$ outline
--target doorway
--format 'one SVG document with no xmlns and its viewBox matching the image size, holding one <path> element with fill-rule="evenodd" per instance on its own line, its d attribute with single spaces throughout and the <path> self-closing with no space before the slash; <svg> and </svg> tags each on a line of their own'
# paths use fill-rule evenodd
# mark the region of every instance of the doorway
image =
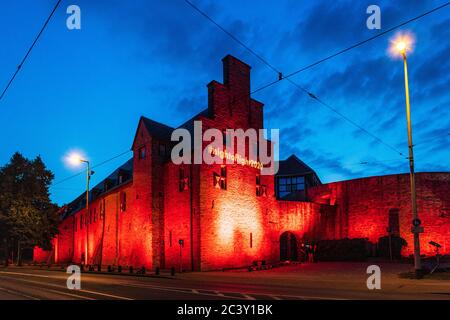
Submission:
<svg viewBox="0 0 450 320">
<path fill-rule="evenodd" d="M 295 236 L 292 232 L 287 231 L 283 233 L 282 233 L 280 237 L 280 260 L 283 261 L 298 261 L 298 253 L 297 240 Z"/>
</svg>

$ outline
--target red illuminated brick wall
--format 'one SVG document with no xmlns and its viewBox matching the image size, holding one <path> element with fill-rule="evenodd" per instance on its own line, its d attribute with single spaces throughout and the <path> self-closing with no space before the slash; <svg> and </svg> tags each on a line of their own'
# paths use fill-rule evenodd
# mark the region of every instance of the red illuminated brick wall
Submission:
<svg viewBox="0 0 450 320">
<path fill-rule="evenodd" d="M 412 219 L 409 178 L 409 174 L 399 174 L 358 179 L 327 184 L 312 188 L 308 190 L 308 196 L 314 202 L 331 204 L 336 206 L 336 223 L 335 238 L 367 238 L 373 242 L 377 242 L 378 238 L 387 235 L 389 209 L 399 209 L 400 235 L 409 243 L 402 254 L 406 255 L 413 254 L 413 239 L 411 231 L 411 223 Z M 450 254 L 450 173 L 416 173 L 417 205 L 419 217 L 425 230 L 421 236 L 421 253 L 429 255 L 434 254 L 434 247 L 428 244 L 431 240 L 443 245 L 442 252 Z"/>
<path fill-rule="evenodd" d="M 61 222 L 59 228 L 60 233 L 54 240 L 54 253 L 57 263 L 81 262 L 81 255 L 88 253 L 88 264 L 118 265 L 150 268 L 173 268 L 187 270 L 206 270 L 249 266 L 254 260 L 278 261 L 280 257 L 280 237 L 286 230 L 294 234 L 299 244 L 323 239 L 366 238 L 373 242 L 386 234 L 390 209 L 398 209 L 400 218 L 400 235 L 409 242 L 404 255 L 412 253 L 411 219 L 408 175 L 394 175 L 351 180 L 323 185 L 308 189 L 309 202 L 276 201 L 273 176 L 261 176 L 261 184 L 267 187 L 266 195 L 256 196 L 256 177 L 260 170 L 239 164 L 227 165 L 226 190 L 214 187 L 213 176 L 221 172 L 221 164 L 181 165 L 188 180 L 188 187 L 180 192 L 180 167 L 170 162 L 170 152 L 162 155 L 160 145 L 170 143 L 163 138 L 150 135 L 142 118 L 138 125 L 133 145 L 133 180 L 108 191 L 90 204 L 91 219 L 83 209 Z M 208 86 L 208 117 L 200 116 L 203 128 L 233 129 L 263 128 L 263 104 L 250 98 L 250 67 L 232 56 L 223 58 L 224 76 L 223 83 L 212 81 Z M 450 173 L 418 173 L 417 179 L 418 210 L 426 231 L 421 236 L 423 254 L 435 253 L 428 243 L 431 239 L 442 244 L 444 253 L 450 253 Z M 50 253 L 36 248 L 34 260 L 47 262 Z M 127 207 L 124 212 L 120 207 L 121 193 L 126 193 Z M 143 147 L 147 150 L 145 158 L 139 159 L 138 150 Z M 105 208 L 104 218 L 99 214 L 102 202 Z M 179 239 L 184 240 L 184 246 L 180 248 Z M 84 222 L 80 227 L 81 216 Z"/>
</svg>

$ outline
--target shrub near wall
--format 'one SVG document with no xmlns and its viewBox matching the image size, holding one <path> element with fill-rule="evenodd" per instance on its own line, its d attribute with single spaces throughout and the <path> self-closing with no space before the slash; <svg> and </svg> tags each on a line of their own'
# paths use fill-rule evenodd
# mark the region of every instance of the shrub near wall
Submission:
<svg viewBox="0 0 450 320">
<path fill-rule="evenodd" d="M 346 239 L 332 240 L 326 240 L 318 241 L 315 256 L 316 261 L 365 261 L 369 257 L 371 253 L 370 249 L 372 245 L 366 238 L 356 238 L 352 239 L 344 238 Z"/>
<path fill-rule="evenodd" d="M 396 236 L 391 236 L 392 256 L 395 259 L 400 259 L 401 257 L 401 252 L 403 248 L 407 245 L 407 243 L 403 238 Z M 380 237 L 378 243 L 378 252 L 379 256 L 383 257 L 388 258 L 390 257 L 389 238 L 389 236 L 383 236 L 385 237 Z"/>
</svg>

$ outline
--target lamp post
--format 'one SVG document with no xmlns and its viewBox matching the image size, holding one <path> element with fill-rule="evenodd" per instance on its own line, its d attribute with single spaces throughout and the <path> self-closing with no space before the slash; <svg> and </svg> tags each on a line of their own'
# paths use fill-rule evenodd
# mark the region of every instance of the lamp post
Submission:
<svg viewBox="0 0 450 320">
<path fill-rule="evenodd" d="M 79 161 L 83 163 L 86 163 L 86 212 L 85 221 L 87 221 L 86 226 L 86 235 L 85 256 L 85 260 L 84 262 L 86 266 L 88 264 L 89 244 L 89 225 L 90 221 L 89 204 L 89 185 L 91 173 L 89 161 L 80 158 Z"/>
<path fill-rule="evenodd" d="M 416 278 L 422 277 L 422 271 L 420 251 L 420 243 L 419 234 L 423 232 L 423 228 L 420 226 L 421 222 L 418 216 L 416 198 L 415 174 L 414 167 L 413 142 L 412 139 L 411 113 L 410 106 L 408 77 L 407 56 L 407 51 L 411 50 L 413 39 L 410 35 L 404 35 L 393 41 L 394 48 L 393 49 L 402 56 L 404 68 L 404 79 L 405 91 L 406 113 L 407 126 L 408 144 L 408 155 L 410 171 L 410 181 L 411 201 L 412 217 L 413 215 L 412 225 L 413 225 L 411 230 L 414 238 L 414 265 Z"/>
<path fill-rule="evenodd" d="M 86 165 L 86 213 L 85 217 L 86 235 L 85 249 L 84 260 L 84 264 L 86 265 L 88 264 L 89 244 L 89 224 L 90 220 L 89 207 L 89 186 L 90 178 L 93 173 L 90 168 L 90 163 L 89 161 L 84 159 L 78 154 L 74 153 L 75 154 L 71 154 L 68 158 L 68 161 L 73 165 L 78 165 L 81 163 L 85 163 Z"/>
</svg>

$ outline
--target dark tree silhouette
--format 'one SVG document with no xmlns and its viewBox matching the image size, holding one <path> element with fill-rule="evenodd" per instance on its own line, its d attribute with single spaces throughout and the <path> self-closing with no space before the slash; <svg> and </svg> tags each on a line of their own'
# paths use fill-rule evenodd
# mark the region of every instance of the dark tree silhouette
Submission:
<svg viewBox="0 0 450 320">
<path fill-rule="evenodd" d="M 7 264 L 12 250 L 17 250 L 17 262 L 21 265 L 21 253 L 23 248 L 30 248 L 36 245 L 45 249 L 51 249 L 51 239 L 58 233 L 57 222 L 58 224 L 57 206 L 50 201 L 49 192 L 49 187 L 54 177 L 53 173 L 47 169 L 39 155 L 33 160 L 29 160 L 17 152 L 12 157 L 9 163 L 0 168 L 0 240 L 4 247 L 5 264 Z"/>
</svg>

